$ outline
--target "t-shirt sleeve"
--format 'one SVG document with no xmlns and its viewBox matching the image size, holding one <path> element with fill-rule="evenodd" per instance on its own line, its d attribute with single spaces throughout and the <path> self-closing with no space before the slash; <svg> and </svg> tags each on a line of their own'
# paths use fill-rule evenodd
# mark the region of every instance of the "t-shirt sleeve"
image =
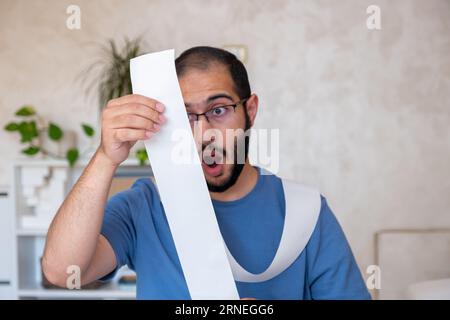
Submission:
<svg viewBox="0 0 450 320">
<path fill-rule="evenodd" d="M 127 265 L 132 269 L 134 269 L 133 261 L 136 236 L 135 226 L 132 217 L 132 211 L 129 204 L 130 198 L 128 194 L 133 190 L 128 190 L 123 192 L 119 193 L 108 200 L 105 210 L 101 233 L 108 241 L 112 247 L 116 256 L 117 266 L 115 270 L 101 279 L 102 281 L 110 280 L 121 266 Z"/>
<path fill-rule="evenodd" d="M 342 229 L 333 213 L 329 207 L 326 200 L 322 197 L 322 203 L 321 210 L 318 221 L 307 247 L 307 257 L 308 279 L 312 299 L 356 299 L 360 300 L 365 299 L 371 299 L 352 252 Z"/>
</svg>

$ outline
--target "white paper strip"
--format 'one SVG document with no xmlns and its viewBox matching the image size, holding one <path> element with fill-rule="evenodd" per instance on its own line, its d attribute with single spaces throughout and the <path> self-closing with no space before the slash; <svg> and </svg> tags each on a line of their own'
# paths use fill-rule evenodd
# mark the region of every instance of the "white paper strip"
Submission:
<svg viewBox="0 0 450 320">
<path fill-rule="evenodd" d="M 174 49 L 136 57 L 130 61 L 130 69 L 133 93 L 143 95 L 158 100 L 166 106 L 165 115 L 167 121 L 156 135 L 146 142 L 145 145 L 178 254 L 190 294 L 192 299 L 239 299 L 238 293 L 227 257 L 223 240 L 217 222 L 205 179 L 197 153 L 193 153 L 197 160 L 183 163 L 173 158 L 174 148 L 180 148 L 180 141 L 173 138 L 173 133 L 186 132 L 183 142 L 188 150 L 195 145 L 178 81 L 174 61 Z"/>
<path fill-rule="evenodd" d="M 230 251 L 226 248 L 228 256 L 235 280 L 243 282 L 262 282 L 267 281 L 277 276 L 286 270 L 300 255 L 306 246 L 315 228 L 321 209 L 321 200 L 320 193 L 316 190 L 288 180 L 284 179 L 282 181 L 286 205 L 283 231 L 279 246 L 272 262 L 266 270 L 258 274 L 251 273 L 244 269 L 234 258 Z"/>
</svg>

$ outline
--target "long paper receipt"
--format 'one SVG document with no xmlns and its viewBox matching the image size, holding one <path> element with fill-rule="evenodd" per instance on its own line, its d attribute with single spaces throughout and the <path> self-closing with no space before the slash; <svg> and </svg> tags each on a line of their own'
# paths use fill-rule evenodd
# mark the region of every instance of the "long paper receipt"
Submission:
<svg viewBox="0 0 450 320">
<path fill-rule="evenodd" d="M 174 49 L 160 52 L 148 54 L 130 60 L 130 69 L 133 93 L 143 95 L 159 101 L 165 105 L 165 116 L 167 121 L 158 133 L 149 140 L 145 141 L 145 145 L 161 199 L 190 294 L 192 299 L 239 299 L 239 297 L 216 218 L 198 155 L 194 153 L 197 161 L 177 161 L 173 148 L 180 148 L 180 140 L 174 139 L 175 133 L 184 132 L 183 142 L 187 150 L 195 144 L 178 81 L 174 60 Z"/>
</svg>

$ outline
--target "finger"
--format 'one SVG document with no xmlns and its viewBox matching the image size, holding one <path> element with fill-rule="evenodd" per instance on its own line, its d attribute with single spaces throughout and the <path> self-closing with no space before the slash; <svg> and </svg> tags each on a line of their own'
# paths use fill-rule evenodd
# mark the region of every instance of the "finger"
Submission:
<svg viewBox="0 0 450 320">
<path fill-rule="evenodd" d="M 163 104 L 156 100 L 148 97 L 136 94 L 130 94 L 132 95 L 128 95 L 113 99 L 108 102 L 108 107 L 113 107 L 122 105 L 130 103 L 136 103 L 146 105 L 160 112 L 164 111 L 163 110 Z"/>
<path fill-rule="evenodd" d="M 109 126 L 109 128 L 115 129 L 124 128 L 128 128 L 145 130 L 158 131 L 160 127 L 158 123 L 143 117 L 137 115 L 131 114 L 125 114 L 117 116 L 111 119 Z"/>
<path fill-rule="evenodd" d="M 154 133 L 149 131 L 125 128 L 126 129 L 119 129 L 115 130 L 114 135 L 114 137 L 117 141 L 122 142 L 126 142 L 130 141 L 132 142 L 140 140 L 144 140 L 148 139 L 154 135 Z"/>
<path fill-rule="evenodd" d="M 114 117 L 119 115 L 130 114 L 134 114 L 146 118 L 155 122 L 162 123 L 165 121 L 165 117 L 158 111 L 146 105 L 141 104 L 137 103 L 130 103 L 114 107 L 109 110 L 108 115 L 110 117 Z"/>
</svg>

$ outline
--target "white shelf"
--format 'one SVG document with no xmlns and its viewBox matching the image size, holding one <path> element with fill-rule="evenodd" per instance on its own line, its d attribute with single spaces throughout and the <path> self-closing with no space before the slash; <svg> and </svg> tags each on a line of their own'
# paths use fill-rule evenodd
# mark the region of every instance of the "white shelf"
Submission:
<svg viewBox="0 0 450 320">
<path fill-rule="evenodd" d="M 130 285 L 117 285 L 120 277 L 120 270 L 114 279 L 98 288 L 90 289 L 73 290 L 43 287 L 41 283 L 42 275 L 40 264 L 48 228 L 38 225 L 34 226 L 27 224 L 25 228 L 20 221 L 25 216 L 33 214 L 33 210 L 27 206 L 22 187 L 22 177 L 25 168 L 51 167 L 55 168 L 68 168 L 68 163 L 64 160 L 40 159 L 20 159 L 15 162 L 13 167 L 14 173 L 14 185 L 11 192 L 12 202 L 12 207 L 9 211 L 12 226 L 8 229 L 16 231 L 11 234 L 11 248 L 14 253 L 14 263 L 12 267 L 11 286 L 14 290 L 10 297 L 21 299 L 136 299 L 136 286 Z M 139 162 L 135 159 L 127 159 L 117 170 L 115 178 L 152 176 L 151 166 L 139 166 Z M 69 190 L 81 173 L 89 159 L 80 159 L 72 170 L 68 172 L 67 186 L 63 188 Z"/>
<path fill-rule="evenodd" d="M 25 288 L 19 288 L 18 293 L 20 299 L 26 298 L 61 299 L 136 299 L 135 286 L 131 286 L 128 288 L 123 288 L 115 283 L 109 283 L 98 289 L 82 289 L 78 290 L 58 289 L 47 289 L 38 284 Z"/>
<path fill-rule="evenodd" d="M 35 236 L 40 237 L 45 237 L 47 234 L 47 229 L 37 229 L 25 228 L 21 228 L 16 231 L 17 236 L 26 237 L 31 237 Z"/>
<path fill-rule="evenodd" d="M 66 160 L 47 158 L 19 158 L 14 161 L 14 166 L 20 167 L 21 166 L 43 166 L 48 167 L 46 166 L 63 167 L 69 167 L 68 161 Z M 134 158 L 129 158 L 120 164 L 120 167 L 136 166 L 140 166 L 138 160 Z M 76 161 L 75 167 L 85 167 L 89 163 L 90 159 L 88 158 L 83 158 Z M 143 168 L 150 167 L 147 163 Z"/>
</svg>

